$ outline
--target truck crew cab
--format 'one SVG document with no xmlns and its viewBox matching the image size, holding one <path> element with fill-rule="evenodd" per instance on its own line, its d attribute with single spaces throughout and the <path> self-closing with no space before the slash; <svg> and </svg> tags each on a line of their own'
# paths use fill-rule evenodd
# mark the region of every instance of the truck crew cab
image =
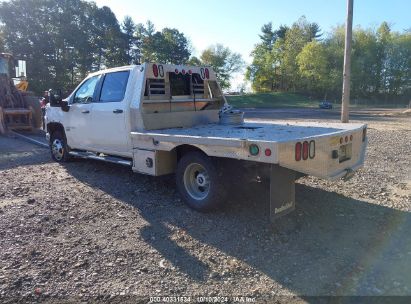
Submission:
<svg viewBox="0 0 411 304">
<path fill-rule="evenodd" d="M 350 177 L 363 163 L 367 142 L 365 125 L 353 124 L 279 121 L 271 120 L 262 122 L 242 119 L 242 112 L 230 110 L 213 71 L 210 67 L 202 67 L 147 63 L 142 65 L 121 67 L 101 71 L 91 74 L 64 100 L 57 97 L 46 110 L 47 133 L 52 157 L 56 162 L 65 162 L 71 157 L 96 159 L 130 166 L 134 172 L 157 176 L 175 173 L 178 189 L 187 205 L 201 211 L 210 210 L 223 203 L 228 193 L 225 185 L 230 179 L 230 170 L 224 164 L 230 159 L 246 165 L 240 174 L 247 174 L 245 168 L 255 167 L 263 170 L 270 179 L 270 196 L 271 220 L 295 209 L 295 179 L 302 174 L 331 179 Z"/>
</svg>

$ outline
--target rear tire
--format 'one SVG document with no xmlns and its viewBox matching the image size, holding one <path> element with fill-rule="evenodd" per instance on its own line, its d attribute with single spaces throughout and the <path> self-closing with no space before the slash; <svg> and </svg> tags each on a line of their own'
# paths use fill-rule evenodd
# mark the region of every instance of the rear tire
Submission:
<svg viewBox="0 0 411 304">
<path fill-rule="evenodd" d="M 25 101 L 28 107 L 31 107 L 32 111 L 32 124 L 33 128 L 38 129 L 42 127 L 42 120 L 43 122 L 42 116 L 43 116 L 39 99 L 36 97 L 28 95 L 24 96 Z"/>
<path fill-rule="evenodd" d="M 215 165 L 211 158 L 200 152 L 195 151 L 193 152 L 189 152 L 182 157 L 177 164 L 176 177 L 177 187 L 185 203 L 193 209 L 203 212 L 213 210 L 220 206 L 225 202 L 226 194 L 222 173 Z"/>
<path fill-rule="evenodd" d="M 53 131 L 50 137 L 50 150 L 51 156 L 53 160 L 59 163 L 66 162 L 70 160 L 69 153 L 66 138 L 65 139 L 64 133 L 59 130 Z"/>
</svg>

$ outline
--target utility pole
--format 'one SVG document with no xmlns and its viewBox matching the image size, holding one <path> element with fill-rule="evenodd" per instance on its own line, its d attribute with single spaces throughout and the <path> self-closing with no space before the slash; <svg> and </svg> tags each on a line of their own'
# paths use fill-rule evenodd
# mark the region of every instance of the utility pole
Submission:
<svg viewBox="0 0 411 304">
<path fill-rule="evenodd" d="M 349 114 L 350 92 L 350 85 L 351 63 L 351 53 L 352 31 L 353 9 L 353 0 L 347 0 L 347 17 L 346 21 L 345 42 L 344 59 L 343 78 L 342 101 L 341 120 L 344 124 L 349 122 Z"/>
<path fill-rule="evenodd" d="M 70 56 L 70 60 L 71 64 L 70 63 L 71 69 L 71 89 L 74 89 L 74 64 L 75 66 L 74 59 L 74 47 L 72 46 L 68 46 L 67 48 L 69 51 Z"/>
</svg>

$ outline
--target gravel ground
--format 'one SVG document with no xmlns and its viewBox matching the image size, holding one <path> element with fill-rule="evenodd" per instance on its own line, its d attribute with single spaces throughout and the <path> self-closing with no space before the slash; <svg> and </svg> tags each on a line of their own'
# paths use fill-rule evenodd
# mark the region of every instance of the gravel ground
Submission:
<svg viewBox="0 0 411 304">
<path fill-rule="evenodd" d="M 151 177 L 132 173 L 128 168 L 86 160 L 78 160 L 62 165 L 51 162 L 48 151 L 13 137 L 0 137 L 0 302 L 15 302 L 19 296 L 29 301 L 53 299 L 75 301 L 86 300 L 148 302 L 151 296 L 191 296 L 191 301 L 200 300 L 195 296 L 249 296 L 254 302 L 269 301 L 276 297 L 278 302 L 310 302 L 308 296 L 351 295 L 411 295 L 411 172 L 411 126 L 409 118 L 369 118 L 369 145 L 365 167 L 348 182 L 330 182 L 308 177 L 299 180 L 296 189 L 296 211 L 270 224 L 268 217 L 268 190 L 260 184 L 245 185 L 222 210 L 204 215 L 191 210 L 182 203 L 176 190 L 173 177 Z"/>
</svg>

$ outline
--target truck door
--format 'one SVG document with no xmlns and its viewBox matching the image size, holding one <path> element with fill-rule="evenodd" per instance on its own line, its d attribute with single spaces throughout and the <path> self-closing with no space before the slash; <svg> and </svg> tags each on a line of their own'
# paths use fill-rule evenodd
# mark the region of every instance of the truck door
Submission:
<svg viewBox="0 0 411 304">
<path fill-rule="evenodd" d="M 93 103 L 96 98 L 96 91 L 101 75 L 94 76 L 84 81 L 76 91 L 70 102 L 70 107 L 69 111 L 64 113 L 64 123 L 67 140 L 70 147 L 76 149 L 89 150 L 92 146 L 91 134 L 93 133 L 90 122 L 93 104 Z"/>
<path fill-rule="evenodd" d="M 124 156 L 130 156 L 129 141 L 129 132 L 126 126 L 128 111 L 127 103 L 125 99 L 125 95 L 130 71 L 118 71 L 105 74 L 102 83 L 97 102 L 94 102 L 91 117 L 91 122 L 93 131 L 92 138 L 94 151 L 103 152 L 109 154 Z"/>
</svg>

